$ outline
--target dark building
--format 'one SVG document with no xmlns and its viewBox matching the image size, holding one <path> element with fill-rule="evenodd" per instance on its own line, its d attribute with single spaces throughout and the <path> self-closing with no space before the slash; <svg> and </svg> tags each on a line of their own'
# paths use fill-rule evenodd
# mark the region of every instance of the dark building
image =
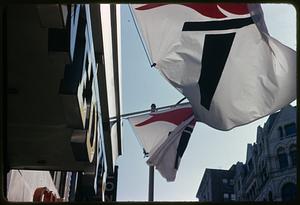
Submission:
<svg viewBox="0 0 300 205">
<path fill-rule="evenodd" d="M 235 168 L 232 178 L 234 185 L 233 191 L 234 197 L 237 201 L 292 201 L 296 200 L 297 186 L 296 188 L 297 166 L 296 141 L 297 135 L 296 116 L 297 108 L 289 105 L 280 110 L 280 111 L 270 115 L 263 127 L 259 126 L 257 129 L 257 136 L 256 143 L 248 144 L 247 148 L 246 163 L 239 162 L 235 165 L 233 165 L 231 169 Z M 207 170 L 202 179 L 197 195 L 200 201 L 213 201 L 216 199 L 211 196 L 220 195 L 221 191 L 220 187 L 205 186 L 205 184 L 209 184 L 214 181 L 220 181 L 220 177 L 215 175 L 206 174 Z M 226 173 L 229 171 L 223 170 L 219 170 L 220 174 L 222 172 Z"/>
<path fill-rule="evenodd" d="M 197 198 L 201 201 L 222 202 L 235 201 L 236 199 L 234 192 L 234 181 L 235 169 L 235 165 L 233 165 L 229 170 L 213 169 L 209 169 L 207 168 L 204 173 L 200 186 L 197 193 Z"/>
<path fill-rule="evenodd" d="M 36 188 L 45 186 L 65 201 L 87 201 L 91 200 L 108 201 L 116 201 L 117 177 L 117 167 L 115 163 L 118 156 L 122 154 L 121 143 L 121 127 L 120 112 L 121 112 L 119 75 L 120 71 L 119 51 L 120 47 L 120 14 L 119 6 L 112 4 L 92 4 L 88 5 L 78 4 L 47 4 L 37 5 L 10 5 L 1 7 L 1 45 L 4 54 L 3 63 L 7 82 L 5 86 L 7 95 L 6 134 L 3 147 L 4 163 L 4 174 L 7 184 L 5 194 L 9 201 L 31 201 Z"/>
</svg>

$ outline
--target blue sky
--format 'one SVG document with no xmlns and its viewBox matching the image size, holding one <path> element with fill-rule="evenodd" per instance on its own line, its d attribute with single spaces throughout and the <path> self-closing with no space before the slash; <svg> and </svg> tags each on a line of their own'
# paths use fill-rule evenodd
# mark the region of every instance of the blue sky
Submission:
<svg viewBox="0 0 300 205">
<path fill-rule="evenodd" d="M 260 124 L 262 127 L 267 118 L 263 118 L 250 124 L 236 128 L 230 131 L 219 131 L 209 127 L 202 123 L 197 123 L 186 151 L 181 161 L 175 182 L 168 182 L 155 170 L 154 201 L 197 201 L 196 194 L 203 174 L 206 168 L 211 168 L 228 169 L 238 161 L 244 162 L 246 158 L 246 151 L 247 143 L 253 143 L 256 139 L 256 129 Z M 148 61 L 139 38 L 127 5 L 121 5 L 121 17 L 122 33 L 121 37 L 122 55 L 122 89 L 123 113 L 128 113 L 148 109 L 153 102 L 159 107 L 174 104 L 182 98 L 183 96 L 164 79 L 156 69 L 150 67 Z M 148 167 L 141 148 L 127 120 L 123 120 L 123 155 L 119 157 L 117 163 L 119 167 L 117 201 L 147 201 L 148 195 Z M 296 50 L 296 11 L 292 5 L 282 4 L 267 4 L 262 6 L 264 11 L 265 20 L 271 35 L 293 49 Z"/>
</svg>

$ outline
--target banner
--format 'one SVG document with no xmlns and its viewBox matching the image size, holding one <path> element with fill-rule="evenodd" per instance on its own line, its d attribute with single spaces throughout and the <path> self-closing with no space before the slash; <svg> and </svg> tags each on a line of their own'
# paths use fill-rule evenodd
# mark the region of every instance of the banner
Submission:
<svg viewBox="0 0 300 205">
<path fill-rule="evenodd" d="M 196 120 L 220 130 L 228 130 L 234 127 L 246 124 L 277 111 L 296 99 L 296 52 L 270 36 L 264 22 L 262 10 L 259 4 L 229 3 L 198 3 L 169 4 L 156 3 L 152 4 L 133 4 L 131 7 L 150 56 L 156 67 L 166 79 L 190 101 Z"/>
</svg>

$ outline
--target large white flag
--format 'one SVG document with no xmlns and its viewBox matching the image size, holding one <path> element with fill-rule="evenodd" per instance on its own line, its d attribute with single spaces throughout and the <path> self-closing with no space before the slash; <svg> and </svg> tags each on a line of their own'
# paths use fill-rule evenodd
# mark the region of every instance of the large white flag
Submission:
<svg viewBox="0 0 300 205">
<path fill-rule="evenodd" d="M 150 57 L 164 77 L 176 88 L 187 97 L 191 104 L 197 121 L 203 122 L 214 128 L 222 130 L 228 130 L 236 126 L 245 124 L 274 112 L 296 99 L 296 55 L 295 51 L 285 46 L 269 35 L 263 19 L 263 14 L 259 4 L 225 3 L 185 3 L 181 4 L 133 4 L 131 7 L 149 52 Z"/>
<path fill-rule="evenodd" d="M 192 109 L 190 105 L 182 105 L 164 111 L 154 112 L 135 117 L 128 118 L 129 121 L 142 147 L 149 156 L 147 163 L 156 167 L 156 168 L 167 181 L 174 181 L 179 164 L 187 145 L 196 121 L 195 121 Z"/>
</svg>

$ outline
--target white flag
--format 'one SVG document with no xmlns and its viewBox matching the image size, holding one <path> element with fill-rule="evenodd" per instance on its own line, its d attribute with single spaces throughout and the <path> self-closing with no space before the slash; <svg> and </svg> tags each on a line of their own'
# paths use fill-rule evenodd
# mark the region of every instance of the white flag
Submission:
<svg viewBox="0 0 300 205">
<path fill-rule="evenodd" d="M 274 112 L 296 99 L 296 55 L 295 51 L 285 46 L 275 39 L 269 36 L 264 21 L 262 11 L 259 4 L 225 3 L 185 3 L 181 4 L 132 4 L 132 9 L 149 52 L 151 58 L 164 77 L 176 88 L 187 97 L 191 104 L 197 121 L 203 122 L 216 129 L 227 130 L 250 122 Z"/>
<path fill-rule="evenodd" d="M 149 158 L 147 162 L 150 165 L 154 165 L 158 169 L 162 176 L 166 178 L 169 181 L 174 181 L 179 164 L 182 156 L 188 143 L 191 134 L 196 121 L 194 118 L 191 106 L 189 105 L 182 105 L 163 111 L 155 112 L 135 117 L 128 118 L 129 121 L 141 145 L 147 154 L 149 154 Z"/>
</svg>

